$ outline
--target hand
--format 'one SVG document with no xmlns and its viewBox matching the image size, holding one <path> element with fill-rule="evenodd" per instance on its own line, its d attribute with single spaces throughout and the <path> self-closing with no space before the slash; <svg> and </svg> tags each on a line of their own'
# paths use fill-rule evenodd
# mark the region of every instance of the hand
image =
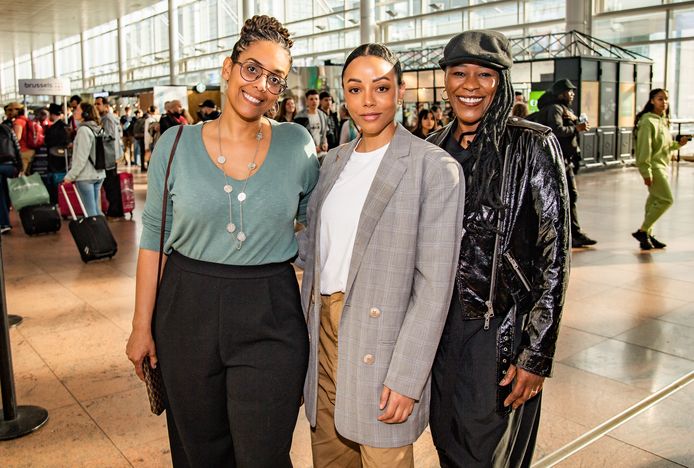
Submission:
<svg viewBox="0 0 694 468">
<path fill-rule="evenodd" d="M 402 423 L 406 421 L 413 410 L 415 400 L 391 390 L 389 387 L 384 386 L 382 392 L 380 400 L 379 409 L 385 412 L 378 417 L 379 421 L 389 424 Z"/>
<path fill-rule="evenodd" d="M 328 150 L 328 145 L 327 143 L 323 143 L 320 147 L 321 148 L 321 152 L 327 152 Z"/>
<path fill-rule="evenodd" d="M 135 367 L 135 371 L 138 377 L 144 381 L 143 369 L 142 368 L 144 357 L 149 356 L 151 368 L 156 368 L 158 361 L 156 354 L 156 350 L 153 338 L 151 332 L 147 330 L 141 331 L 133 329 L 128 341 L 126 348 L 126 354 Z"/>
<path fill-rule="evenodd" d="M 71 183 L 72 181 L 72 180 L 66 177 L 64 177 L 63 180 L 64 183 L 67 184 Z"/>
<path fill-rule="evenodd" d="M 515 380 L 511 394 L 505 399 L 504 404 L 505 408 L 512 404 L 514 411 L 529 399 L 537 395 L 542 389 L 545 378 L 527 371 L 521 368 L 517 368 L 515 365 L 511 365 L 508 370 L 506 375 L 498 385 L 505 386 L 511 384 Z"/>
<path fill-rule="evenodd" d="M 576 128 L 578 132 L 584 132 L 588 130 L 590 130 L 590 126 L 587 122 L 583 122 L 576 125 Z"/>
<path fill-rule="evenodd" d="M 652 179 L 650 178 L 644 178 L 644 184 L 649 187 L 652 185 Z"/>
<path fill-rule="evenodd" d="M 681 136 L 679 140 L 679 145 L 682 146 L 686 145 L 689 140 L 690 140 L 691 136 L 688 136 L 684 135 L 686 136 Z"/>
</svg>

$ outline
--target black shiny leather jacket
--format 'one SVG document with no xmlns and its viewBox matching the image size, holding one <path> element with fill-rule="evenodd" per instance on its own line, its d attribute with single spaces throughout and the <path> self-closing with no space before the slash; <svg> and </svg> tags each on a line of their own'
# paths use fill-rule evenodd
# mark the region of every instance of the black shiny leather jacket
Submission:
<svg viewBox="0 0 694 468">
<path fill-rule="evenodd" d="M 497 334 L 497 366 L 500 381 L 511 363 L 540 376 L 550 377 L 557 336 L 568 282 L 570 250 L 568 195 L 562 154 L 556 138 L 548 127 L 511 116 L 508 121 L 501 149 L 505 152 L 507 160 L 503 202 L 507 209 L 503 217 L 498 253 L 496 285 L 492 313 L 496 317 L 504 317 Z M 485 319 L 489 312 L 486 303 L 489 298 L 495 236 L 494 232 L 463 236 L 457 280 L 464 320 Z M 445 148 L 447 137 L 454 129 L 454 122 L 427 138 L 431 142 Z M 464 223 L 474 222 L 476 215 L 466 208 Z"/>
</svg>

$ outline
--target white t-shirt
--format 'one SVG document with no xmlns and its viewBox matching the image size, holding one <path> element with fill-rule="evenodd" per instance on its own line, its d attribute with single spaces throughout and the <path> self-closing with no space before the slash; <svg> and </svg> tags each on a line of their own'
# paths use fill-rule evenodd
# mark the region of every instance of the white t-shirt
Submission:
<svg viewBox="0 0 694 468">
<path fill-rule="evenodd" d="M 309 131 L 317 147 L 321 144 L 321 120 L 318 114 L 319 110 L 314 114 L 308 113 Z"/>
<path fill-rule="evenodd" d="M 365 153 L 354 151 L 339 177 L 324 202 L 321 211 L 320 242 L 321 268 L 321 294 L 328 295 L 340 291 L 345 292 L 354 243 L 361 213 L 369 191 L 381 161 L 389 145 L 385 145 L 377 150 Z"/>
</svg>

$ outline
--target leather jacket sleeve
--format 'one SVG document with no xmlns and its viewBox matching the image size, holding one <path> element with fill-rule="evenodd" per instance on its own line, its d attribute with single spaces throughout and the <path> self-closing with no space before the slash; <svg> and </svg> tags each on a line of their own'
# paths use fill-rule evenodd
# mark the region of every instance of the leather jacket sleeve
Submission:
<svg viewBox="0 0 694 468">
<path fill-rule="evenodd" d="M 562 105 L 553 104 L 548 110 L 547 121 L 546 125 L 550 127 L 557 138 L 570 138 L 576 135 L 577 131 L 575 125 L 564 125 L 564 109 Z"/>
<path fill-rule="evenodd" d="M 546 377 L 550 377 L 568 279 L 569 267 L 569 201 L 565 171 L 558 142 L 554 134 L 536 139 L 530 162 L 530 185 L 533 207 L 538 220 L 538 232 L 536 242 L 536 257 L 533 262 L 534 266 L 533 296 L 524 331 L 524 337 L 516 361 L 517 366 L 535 374 Z"/>
</svg>

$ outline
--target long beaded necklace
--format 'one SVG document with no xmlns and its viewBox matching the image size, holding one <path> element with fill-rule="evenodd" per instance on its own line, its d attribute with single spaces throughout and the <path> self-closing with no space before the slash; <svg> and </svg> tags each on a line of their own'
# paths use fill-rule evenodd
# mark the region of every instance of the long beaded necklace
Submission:
<svg viewBox="0 0 694 468">
<path fill-rule="evenodd" d="M 218 122 L 218 131 L 219 153 L 217 160 L 221 167 L 225 183 L 223 189 L 228 198 L 229 218 L 229 222 L 226 227 L 226 231 L 231 235 L 235 237 L 235 246 L 236 250 L 240 250 L 247 237 L 244 227 L 243 207 L 247 198 L 246 189 L 251 173 L 257 168 L 256 160 L 260 145 L 263 135 L 261 126 L 260 125 L 255 137 L 257 142 L 252 162 L 247 165 L 248 173 L 243 182 L 242 190 L 236 195 L 239 205 L 239 217 L 240 225 L 237 233 L 237 226 L 233 223 L 232 214 L 232 196 L 233 188 L 224 168 L 227 158 L 223 154 L 222 150 L 221 127 L 221 122 Z"/>
</svg>

